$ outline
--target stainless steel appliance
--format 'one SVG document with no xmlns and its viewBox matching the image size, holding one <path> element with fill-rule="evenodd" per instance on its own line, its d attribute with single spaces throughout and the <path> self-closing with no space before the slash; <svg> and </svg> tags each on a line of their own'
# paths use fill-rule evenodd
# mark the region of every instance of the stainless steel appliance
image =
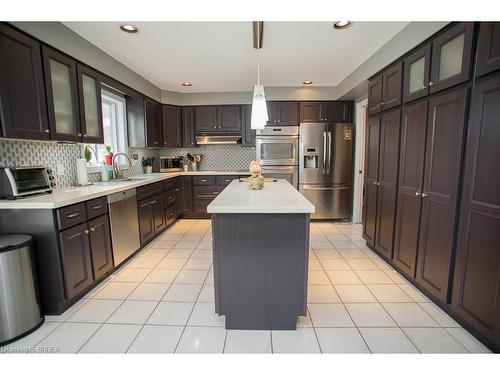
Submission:
<svg viewBox="0 0 500 375">
<path fill-rule="evenodd" d="M 52 170 L 41 166 L 27 166 L 23 167 L 8 167 L 0 168 L 0 198 L 14 199 L 34 194 L 47 193 L 51 193 L 56 186 L 55 177 Z"/>
<path fill-rule="evenodd" d="M 119 265 L 131 255 L 139 249 L 140 245 L 136 190 L 134 189 L 130 189 L 109 195 L 108 196 L 109 212 L 111 227 L 111 231 L 113 246 L 113 256 L 115 266 Z"/>
<path fill-rule="evenodd" d="M 164 156 L 160 156 L 160 172 L 178 172 L 183 171 L 183 159 L 185 159 L 181 156 L 169 157 Z"/>
<path fill-rule="evenodd" d="M 39 300 L 34 258 L 32 237 L 28 235 L 6 235 L 0 235 L 0 347 L 18 339 L 39 327 L 44 321 Z"/>
<path fill-rule="evenodd" d="M 353 126 L 349 123 L 301 123 L 300 126 L 299 191 L 316 206 L 316 212 L 311 215 L 311 219 L 346 219 L 350 217 L 351 201 L 352 169 L 352 138 Z"/>
<path fill-rule="evenodd" d="M 230 144 L 236 144 L 240 143 L 241 137 L 240 135 L 212 135 L 208 134 L 206 135 L 198 135 L 194 138 L 196 138 L 196 143 L 199 145 L 209 145 Z"/>
<path fill-rule="evenodd" d="M 256 139 L 256 147 L 257 159 L 263 167 L 263 176 L 273 178 L 282 178 L 287 180 L 296 188 L 298 188 L 299 175 L 298 170 L 298 162 L 299 126 L 288 126 L 278 127 L 270 126 L 263 129 L 257 130 Z"/>
</svg>

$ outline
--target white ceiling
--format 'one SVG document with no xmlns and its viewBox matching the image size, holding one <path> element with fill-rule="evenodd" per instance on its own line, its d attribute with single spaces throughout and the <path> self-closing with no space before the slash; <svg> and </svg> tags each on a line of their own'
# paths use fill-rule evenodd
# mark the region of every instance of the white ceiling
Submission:
<svg viewBox="0 0 500 375">
<path fill-rule="evenodd" d="M 256 80 L 256 51 L 252 46 L 252 22 L 142 22 L 132 23 L 141 29 L 138 34 L 127 34 L 119 30 L 119 22 L 64 22 L 65 25 L 107 53 L 163 90 L 186 92 L 250 91 Z M 305 80 L 312 80 L 316 86 L 336 86 L 362 63 L 408 24 L 407 22 L 354 22 L 351 28 L 342 31 L 334 30 L 331 22 L 265 22 L 263 44 L 261 52 L 261 83 L 268 86 L 299 86 Z M 192 81 L 193 87 L 180 86 L 183 81 Z"/>
</svg>

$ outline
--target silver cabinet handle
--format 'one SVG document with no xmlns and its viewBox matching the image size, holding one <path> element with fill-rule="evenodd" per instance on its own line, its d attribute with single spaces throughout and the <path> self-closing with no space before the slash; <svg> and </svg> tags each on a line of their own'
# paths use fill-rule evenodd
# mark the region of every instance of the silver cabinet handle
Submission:
<svg viewBox="0 0 500 375">
<path fill-rule="evenodd" d="M 205 179 L 200 179 L 200 182 L 207 182 L 207 180 Z"/>
<path fill-rule="evenodd" d="M 85 234 L 89 234 L 89 230 L 85 230 L 84 232 Z"/>
<path fill-rule="evenodd" d="M 101 204 L 97 205 L 92 207 L 93 210 L 98 210 L 102 208 L 104 206 Z"/>
<path fill-rule="evenodd" d="M 380 186 L 382 184 L 379 182 L 377 182 L 377 186 Z"/>
<path fill-rule="evenodd" d="M 66 217 L 70 219 L 73 218 L 77 217 L 81 214 L 78 212 L 74 212 L 72 213 L 67 215 Z"/>
<path fill-rule="evenodd" d="M 83 134 L 83 137 L 86 138 L 89 136 L 87 134 Z"/>
<path fill-rule="evenodd" d="M 431 81 L 428 83 L 429 87 L 435 84 L 434 83 L 434 82 Z"/>
<path fill-rule="evenodd" d="M 422 198 L 426 197 L 428 195 L 425 193 L 423 193 L 421 194 Z"/>
<path fill-rule="evenodd" d="M 156 200 L 154 200 L 149 203 L 151 204 L 155 204 L 156 202 Z"/>
<path fill-rule="evenodd" d="M 372 184 L 377 185 L 377 182 L 375 181 L 372 182 L 374 183 Z"/>
<path fill-rule="evenodd" d="M 79 137 L 82 137 L 82 133 L 77 133 L 78 138 Z"/>
<path fill-rule="evenodd" d="M 49 134 L 50 132 L 50 130 L 49 129 L 45 129 L 44 132 L 45 133 Z"/>
<path fill-rule="evenodd" d="M 428 86 L 424 84 L 422 88 L 422 89 L 426 89 L 427 87 Z"/>
<path fill-rule="evenodd" d="M 93 233 L 95 231 L 95 227 L 93 227 L 90 229 Z"/>
<path fill-rule="evenodd" d="M 218 192 L 214 192 L 211 194 L 217 195 L 220 193 Z"/>
<path fill-rule="evenodd" d="M 416 197 L 417 196 L 420 196 L 420 192 L 416 191 L 418 192 L 415 192 Z"/>
</svg>

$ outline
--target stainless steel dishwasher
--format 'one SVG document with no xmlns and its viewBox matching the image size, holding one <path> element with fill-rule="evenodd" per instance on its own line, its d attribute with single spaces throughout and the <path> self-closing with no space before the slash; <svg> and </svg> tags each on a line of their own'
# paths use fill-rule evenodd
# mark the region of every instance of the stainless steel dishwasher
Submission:
<svg viewBox="0 0 500 375">
<path fill-rule="evenodd" d="M 109 210 L 113 247 L 113 254 L 115 266 L 119 265 L 132 254 L 140 248 L 140 241 L 137 206 L 136 189 L 131 189 L 108 195 Z"/>
</svg>

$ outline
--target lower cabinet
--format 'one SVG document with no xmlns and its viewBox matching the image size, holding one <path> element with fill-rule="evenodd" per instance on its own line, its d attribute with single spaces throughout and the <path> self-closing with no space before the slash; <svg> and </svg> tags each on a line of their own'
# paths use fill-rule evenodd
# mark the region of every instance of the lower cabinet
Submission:
<svg viewBox="0 0 500 375">
<path fill-rule="evenodd" d="M 109 218 L 107 214 L 88 222 L 89 233 L 92 263 L 94 273 L 94 277 L 96 280 L 101 278 L 114 268 L 113 259 Z"/>
<path fill-rule="evenodd" d="M 166 228 L 165 215 L 164 217 L 163 200 L 161 194 L 158 194 L 138 202 L 138 211 L 139 221 L 140 239 L 141 245 L 143 245 L 150 241 L 158 234 Z"/>
</svg>

